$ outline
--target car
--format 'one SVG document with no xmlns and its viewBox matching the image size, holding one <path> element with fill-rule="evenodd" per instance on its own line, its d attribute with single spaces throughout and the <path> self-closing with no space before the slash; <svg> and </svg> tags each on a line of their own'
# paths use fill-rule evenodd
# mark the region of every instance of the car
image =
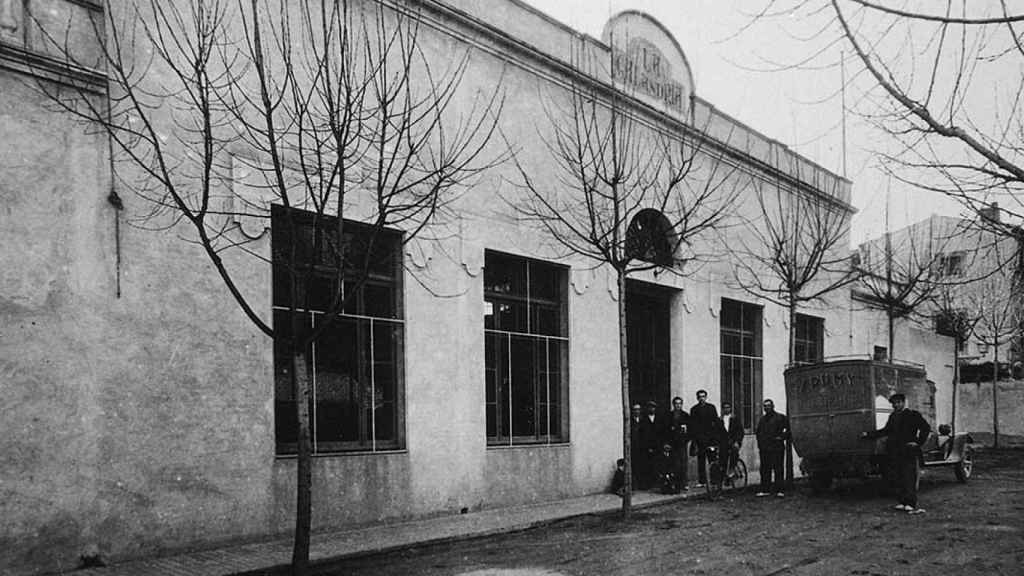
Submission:
<svg viewBox="0 0 1024 576">
<path fill-rule="evenodd" d="M 938 432 L 933 431 L 929 434 L 929 438 L 921 448 L 922 454 L 921 463 L 924 468 L 931 468 L 952 467 L 956 478 L 962 483 L 966 483 L 971 476 L 973 468 L 973 440 L 970 435 L 965 433 L 953 434 L 950 424 L 943 424 L 938 427 Z"/>
</svg>

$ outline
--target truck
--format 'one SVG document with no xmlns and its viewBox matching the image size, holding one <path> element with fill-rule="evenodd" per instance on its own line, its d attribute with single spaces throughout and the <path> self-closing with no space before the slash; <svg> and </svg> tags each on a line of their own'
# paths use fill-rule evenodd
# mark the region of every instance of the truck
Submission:
<svg viewBox="0 0 1024 576">
<path fill-rule="evenodd" d="M 864 440 L 861 433 L 883 427 L 892 411 L 888 398 L 898 392 L 906 395 L 908 407 L 919 411 L 934 428 L 921 451 L 920 468 L 951 467 L 959 482 L 966 482 L 973 470 L 972 440 L 968 434 L 954 434 L 949 424 L 935 425 L 934 384 L 928 381 L 925 369 L 918 365 L 857 358 L 844 358 L 812 364 L 790 366 L 784 373 L 788 413 L 793 448 L 801 459 L 800 468 L 815 490 L 826 490 L 835 478 L 867 478 L 874 475 L 888 476 L 889 464 L 885 447 L 886 439 Z"/>
</svg>

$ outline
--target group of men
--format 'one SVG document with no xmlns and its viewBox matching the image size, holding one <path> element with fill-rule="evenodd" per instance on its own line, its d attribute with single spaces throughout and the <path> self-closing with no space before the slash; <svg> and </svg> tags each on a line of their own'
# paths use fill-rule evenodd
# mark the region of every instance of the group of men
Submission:
<svg viewBox="0 0 1024 576">
<path fill-rule="evenodd" d="M 720 457 L 726 458 L 726 469 L 731 476 L 744 436 L 744 426 L 729 402 L 723 402 L 720 417 L 714 405 L 707 402 L 707 392 L 699 389 L 696 402 L 687 413 L 679 396 L 672 399 L 672 410 L 667 414 L 659 414 L 657 402 L 647 401 L 645 413 L 640 404 L 631 405 L 631 432 L 634 486 L 640 490 L 659 489 L 664 492 L 677 493 L 688 489 L 688 454 L 697 456 L 698 488 L 707 484 L 707 447 L 718 446 Z M 883 428 L 862 433 L 864 439 L 888 437 L 887 448 L 899 493 L 896 508 L 914 515 L 925 512 L 918 505 L 917 488 L 920 447 L 927 439 L 931 428 L 920 413 L 907 408 L 905 394 L 897 393 L 889 397 L 894 410 Z M 756 496 L 784 496 L 784 467 L 786 443 L 790 436 L 789 422 L 786 415 L 776 412 L 772 399 L 765 399 L 762 404 L 763 414 L 755 428 L 760 462 L 760 486 Z M 621 459 L 612 489 L 622 494 L 624 480 Z"/>
<path fill-rule="evenodd" d="M 631 408 L 631 452 L 633 456 L 633 478 L 635 487 L 640 490 L 658 489 L 669 494 L 688 490 L 688 456 L 697 456 L 698 488 L 707 484 L 707 464 L 708 448 L 714 446 L 725 463 L 724 468 L 731 477 L 743 440 L 745 427 L 739 416 L 734 414 L 730 402 L 723 402 L 721 416 L 713 404 L 707 402 L 707 391 L 699 390 L 696 395 L 697 401 L 687 413 L 680 397 L 673 398 L 671 411 L 666 414 L 660 413 L 656 402 L 648 401 L 645 406 L 634 404 Z M 758 445 L 761 456 L 761 489 L 757 495 L 764 496 L 772 492 L 783 497 L 783 467 L 785 443 L 789 433 L 789 426 L 785 416 L 774 411 L 774 403 L 766 399 L 763 405 L 765 411 L 756 428 Z"/>
</svg>

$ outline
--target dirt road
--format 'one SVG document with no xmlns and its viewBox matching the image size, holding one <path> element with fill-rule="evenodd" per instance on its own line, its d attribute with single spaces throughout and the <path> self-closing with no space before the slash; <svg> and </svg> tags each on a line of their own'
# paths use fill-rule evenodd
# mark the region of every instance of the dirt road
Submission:
<svg viewBox="0 0 1024 576">
<path fill-rule="evenodd" d="M 928 513 L 915 517 L 890 509 L 895 501 L 879 492 L 879 485 L 850 482 L 824 495 L 812 495 L 806 486 L 799 486 L 784 498 L 755 498 L 752 491 L 728 495 L 715 503 L 699 499 L 637 511 L 628 522 L 613 516 L 591 516 L 572 519 L 523 532 L 344 561 L 319 571 L 323 575 L 410 575 L 508 576 L 713 574 L 730 576 L 790 574 L 813 575 L 1024 575 L 1024 450 L 977 453 L 974 476 L 967 485 L 957 483 L 951 469 L 930 469 L 922 480 L 921 505 Z"/>
</svg>

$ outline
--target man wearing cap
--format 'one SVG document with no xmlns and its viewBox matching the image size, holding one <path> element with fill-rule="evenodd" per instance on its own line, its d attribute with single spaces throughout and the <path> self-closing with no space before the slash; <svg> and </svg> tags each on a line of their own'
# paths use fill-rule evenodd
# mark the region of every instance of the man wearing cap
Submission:
<svg viewBox="0 0 1024 576">
<path fill-rule="evenodd" d="M 786 415 L 774 411 L 774 401 L 766 398 L 763 402 L 764 414 L 759 421 L 755 430 L 759 453 L 759 460 L 761 480 L 760 488 L 756 495 L 760 497 L 769 495 L 773 491 L 777 497 L 784 497 L 783 467 L 784 461 L 785 440 L 789 437 L 789 424 Z"/>
<path fill-rule="evenodd" d="M 920 451 L 920 447 L 928 437 L 931 427 L 919 412 L 906 408 L 906 398 L 904 394 L 896 393 L 889 398 L 893 411 L 882 429 L 862 433 L 862 438 L 874 438 L 887 436 L 887 452 L 892 464 L 895 478 L 899 491 L 899 502 L 894 508 L 913 514 L 919 514 L 925 511 L 918 507 L 917 495 Z"/>
<path fill-rule="evenodd" d="M 640 489 L 641 485 L 647 476 L 646 469 L 646 450 L 643 446 L 640 429 L 643 416 L 642 407 L 639 403 L 635 403 L 631 406 L 630 429 L 631 435 L 630 440 L 632 467 L 632 485 L 633 489 Z"/>
<path fill-rule="evenodd" d="M 654 486 L 656 478 L 656 463 L 665 438 L 665 428 L 662 417 L 657 414 L 657 403 L 652 400 L 645 403 L 646 412 L 640 419 L 638 430 L 638 439 L 639 449 L 643 452 L 645 465 L 639 479 L 640 489 L 648 489 Z"/>
</svg>

